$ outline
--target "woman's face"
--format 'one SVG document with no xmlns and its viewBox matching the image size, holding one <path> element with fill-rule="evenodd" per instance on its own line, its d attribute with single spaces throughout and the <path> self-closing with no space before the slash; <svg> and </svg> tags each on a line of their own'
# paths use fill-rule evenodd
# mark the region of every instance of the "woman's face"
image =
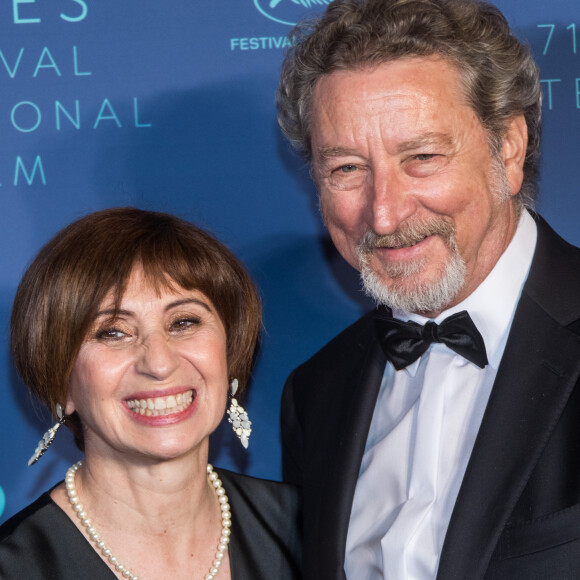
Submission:
<svg viewBox="0 0 580 580">
<path fill-rule="evenodd" d="M 208 436 L 216 429 L 224 414 L 228 385 L 225 328 L 211 301 L 200 291 L 177 288 L 173 291 L 163 289 L 158 293 L 145 281 L 141 267 L 136 267 L 130 277 L 118 314 L 114 317 L 114 302 L 112 293 L 102 302 L 94 324 L 82 345 L 72 371 L 66 410 L 67 415 L 77 410 L 83 426 L 86 453 L 98 453 L 104 456 L 132 456 L 150 460 L 171 459 L 192 452 L 207 452 Z"/>
</svg>

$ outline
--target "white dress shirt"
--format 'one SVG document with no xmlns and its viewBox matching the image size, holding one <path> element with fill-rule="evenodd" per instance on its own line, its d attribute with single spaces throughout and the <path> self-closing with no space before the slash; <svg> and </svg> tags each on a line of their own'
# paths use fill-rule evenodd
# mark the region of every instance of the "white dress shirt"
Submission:
<svg viewBox="0 0 580 580">
<path fill-rule="evenodd" d="M 433 319 L 437 324 L 455 312 L 467 310 L 484 339 L 489 363 L 483 370 L 440 343 L 434 343 L 419 360 L 397 372 L 391 364 L 386 366 L 367 440 L 353 502 L 346 546 L 345 570 L 348 580 L 431 580 L 436 577 L 440 555 L 451 515 L 505 346 L 517 304 L 530 267 L 536 242 L 537 230 L 535 223 L 527 211 L 522 212 L 514 238 L 486 279 L 466 300 Z M 424 324 L 428 318 L 395 310 L 394 317 Z"/>
</svg>

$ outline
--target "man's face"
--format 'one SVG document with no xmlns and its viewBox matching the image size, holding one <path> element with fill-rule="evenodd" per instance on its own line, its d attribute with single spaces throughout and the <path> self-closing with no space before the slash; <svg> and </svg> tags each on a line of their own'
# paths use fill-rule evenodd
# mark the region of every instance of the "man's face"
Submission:
<svg viewBox="0 0 580 580">
<path fill-rule="evenodd" d="M 487 276 L 511 240 L 517 223 L 517 208 L 512 197 L 520 190 L 527 135 L 524 117 L 515 118 L 509 125 L 503 147 L 498 156 L 493 159 L 489 149 L 486 132 L 461 92 L 460 77 L 455 67 L 441 58 L 416 58 L 399 59 L 376 67 L 335 72 L 320 79 L 314 91 L 312 125 L 313 174 L 319 190 L 321 206 L 326 225 L 338 250 L 350 264 L 364 273 L 363 279 L 378 288 L 381 300 L 389 305 L 433 316 L 466 298 Z"/>
</svg>

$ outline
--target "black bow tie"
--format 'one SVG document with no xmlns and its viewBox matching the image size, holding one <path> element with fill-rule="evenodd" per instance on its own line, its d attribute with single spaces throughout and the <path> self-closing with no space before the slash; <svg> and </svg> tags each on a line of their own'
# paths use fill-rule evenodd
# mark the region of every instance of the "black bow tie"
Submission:
<svg viewBox="0 0 580 580">
<path fill-rule="evenodd" d="M 405 322 L 392 318 L 377 317 L 374 321 L 379 340 L 387 358 L 397 370 L 403 369 L 424 354 L 432 342 L 441 342 L 458 354 L 482 368 L 488 364 L 484 340 L 466 310 L 447 317 L 439 326 L 430 320 L 423 326 L 411 321 Z"/>
</svg>

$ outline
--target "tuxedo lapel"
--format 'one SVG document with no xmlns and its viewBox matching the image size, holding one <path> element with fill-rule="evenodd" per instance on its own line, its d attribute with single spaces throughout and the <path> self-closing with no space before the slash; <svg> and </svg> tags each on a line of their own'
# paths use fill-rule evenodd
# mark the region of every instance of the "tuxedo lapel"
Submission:
<svg viewBox="0 0 580 580">
<path fill-rule="evenodd" d="M 386 362 L 384 354 L 371 329 L 373 339 L 367 349 L 363 366 L 345 378 L 347 386 L 343 391 L 352 394 L 342 402 L 342 416 L 336 419 L 343 427 L 340 431 L 336 443 L 338 450 L 335 460 L 327 473 L 326 491 L 327 497 L 322 508 L 322 521 L 324 525 L 323 537 L 334 539 L 325 543 L 327 552 L 321 556 L 322 569 L 320 578 L 330 578 L 337 580 L 344 577 L 344 563 L 346 539 L 353 498 L 368 433 Z"/>
<path fill-rule="evenodd" d="M 458 580 L 482 578 L 502 530 L 550 435 L 580 374 L 580 338 L 559 326 L 525 296 L 513 325 L 522 329 L 508 343 L 474 447 L 451 519 L 444 545 L 438 575 L 439 580 Z M 533 319 L 534 330 L 524 322 Z M 535 358 L 532 353 L 543 353 Z"/>
<path fill-rule="evenodd" d="M 438 580 L 482 579 L 500 535 L 552 432 L 580 375 L 580 337 L 566 327 L 579 318 L 577 284 L 577 271 L 570 277 L 570 269 L 578 259 L 577 252 L 572 261 L 560 258 L 569 251 L 544 223 L 539 223 L 538 250 L 534 258 L 533 267 L 518 306 L 508 341 L 448 528 L 439 565 Z M 554 303 L 554 283 L 557 279 L 561 298 Z M 559 277 L 558 265 L 566 264 L 568 276 Z M 562 280 L 570 281 L 570 290 L 562 289 Z"/>
</svg>

